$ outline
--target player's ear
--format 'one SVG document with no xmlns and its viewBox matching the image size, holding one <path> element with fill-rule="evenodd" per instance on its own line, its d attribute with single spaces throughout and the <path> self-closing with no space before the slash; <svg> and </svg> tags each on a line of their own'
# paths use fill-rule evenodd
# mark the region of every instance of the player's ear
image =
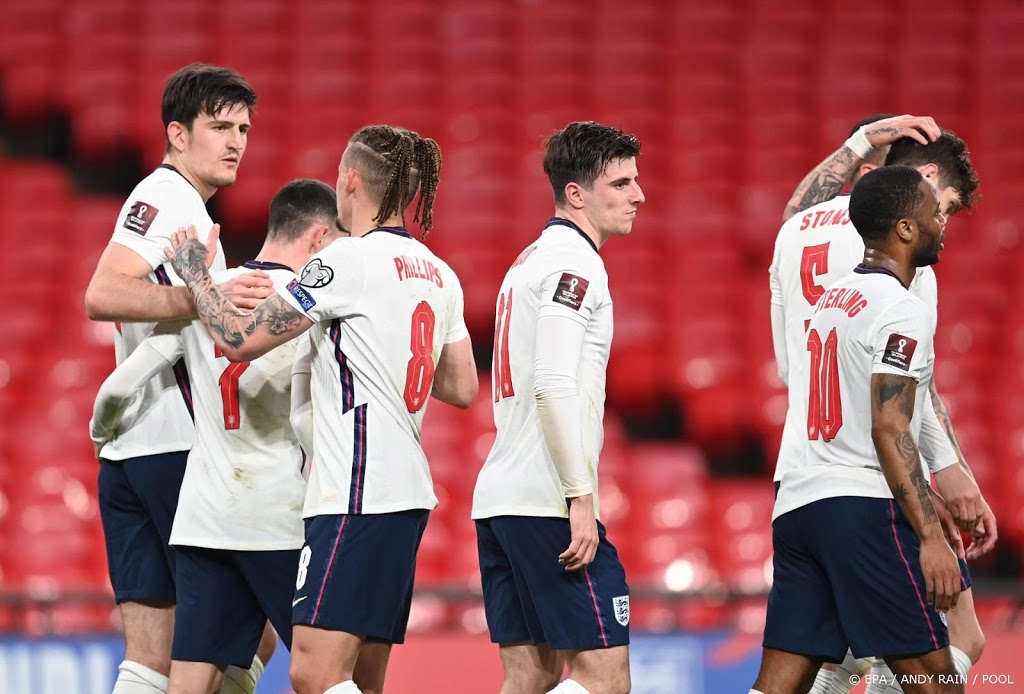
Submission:
<svg viewBox="0 0 1024 694">
<path fill-rule="evenodd" d="M 925 179 L 929 181 L 932 185 L 938 187 L 939 170 L 937 165 L 933 163 L 929 163 L 918 168 Z"/>
<path fill-rule="evenodd" d="M 909 243 L 913 242 L 917 235 L 917 227 L 914 221 L 908 218 L 901 218 L 896 225 L 896 232 L 901 241 L 905 243 Z"/>
<path fill-rule="evenodd" d="M 181 123 L 177 121 L 172 121 L 167 127 L 166 134 L 172 148 L 179 152 L 183 152 L 187 146 L 187 136 L 188 132 L 186 127 Z"/>
<path fill-rule="evenodd" d="M 564 193 L 568 204 L 575 209 L 581 209 L 584 207 L 583 188 L 580 184 L 574 182 L 570 182 L 565 185 Z"/>
<path fill-rule="evenodd" d="M 875 164 L 867 163 L 863 163 L 860 167 L 859 172 L 859 176 L 862 177 L 874 169 L 879 168 Z"/>
<path fill-rule="evenodd" d="M 328 225 L 320 224 L 313 227 L 310 232 L 310 255 L 317 253 L 326 245 L 329 232 Z"/>
<path fill-rule="evenodd" d="M 346 194 L 350 195 L 356 190 L 357 181 L 361 184 L 361 178 L 358 172 L 355 168 L 349 168 L 345 174 L 344 189 Z"/>
</svg>

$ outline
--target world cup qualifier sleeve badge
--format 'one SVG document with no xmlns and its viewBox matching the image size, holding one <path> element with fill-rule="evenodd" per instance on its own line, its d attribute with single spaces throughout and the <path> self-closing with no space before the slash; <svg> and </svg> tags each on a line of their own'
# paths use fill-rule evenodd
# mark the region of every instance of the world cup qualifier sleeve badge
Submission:
<svg viewBox="0 0 1024 694">
<path fill-rule="evenodd" d="M 552 301 L 563 305 L 579 312 L 589 286 L 589 281 L 576 275 L 569 273 L 563 273 L 557 286 Z"/>
<path fill-rule="evenodd" d="M 630 618 L 630 612 L 629 595 L 614 597 L 612 601 L 614 614 L 616 621 L 622 626 L 627 626 Z"/>
</svg>

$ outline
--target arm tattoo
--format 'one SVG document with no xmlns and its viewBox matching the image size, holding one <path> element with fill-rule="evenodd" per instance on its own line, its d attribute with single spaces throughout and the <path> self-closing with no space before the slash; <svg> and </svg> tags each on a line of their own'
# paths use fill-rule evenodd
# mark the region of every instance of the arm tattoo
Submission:
<svg viewBox="0 0 1024 694">
<path fill-rule="evenodd" d="M 880 407 L 891 400 L 896 399 L 896 404 L 900 413 L 909 418 L 913 416 L 916 392 L 916 385 L 911 378 L 886 374 L 879 374 L 878 403 Z"/>
<path fill-rule="evenodd" d="M 894 442 L 899 455 L 922 510 L 923 519 L 926 524 L 938 521 L 938 517 L 928 491 L 928 483 L 925 479 L 917 447 L 909 431 L 904 431 L 897 436 Z M 890 487 L 896 501 L 907 516 L 911 517 L 910 508 L 908 504 L 908 491 L 901 482 L 894 487 Z"/>
<path fill-rule="evenodd" d="M 957 456 L 960 466 L 973 478 L 973 474 L 968 465 L 955 433 L 948 410 L 938 393 L 933 379 L 929 387 L 929 390 L 932 401 L 934 411 L 941 426 L 946 433 Z"/>
<path fill-rule="evenodd" d="M 785 220 L 814 205 L 834 198 L 850 180 L 857 166 L 863 161 L 845 145 L 810 172 L 801 182 L 793 194 L 784 212 Z"/>
<path fill-rule="evenodd" d="M 220 336 L 224 343 L 236 348 L 241 346 L 245 340 L 262 326 L 272 335 L 282 335 L 300 326 L 305 317 L 276 294 L 263 301 L 253 312 L 244 312 L 235 307 L 217 288 L 206 266 L 207 251 L 199 241 L 191 239 L 179 246 L 171 262 L 175 270 L 185 282 L 194 300 L 199 317 L 213 333 Z"/>
</svg>

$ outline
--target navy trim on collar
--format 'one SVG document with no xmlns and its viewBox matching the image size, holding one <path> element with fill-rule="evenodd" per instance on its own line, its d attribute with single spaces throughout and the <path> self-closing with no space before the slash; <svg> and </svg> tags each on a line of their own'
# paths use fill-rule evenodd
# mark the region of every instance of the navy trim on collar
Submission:
<svg viewBox="0 0 1024 694">
<path fill-rule="evenodd" d="M 166 169 L 171 171 L 177 174 L 183 178 L 191 187 L 196 188 L 192 184 L 177 168 L 169 164 L 163 163 L 156 168 L 161 169 Z"/>
<path fill-rule="evenodd" d="M 413 238 L 405 227 L 401 226 L 395 226 L 393 227 L 377 227 L 364 234 L 364 236 L 379 231 L 385 232 L 408 238 Z"/>
<path fill-rule="evenodd" d="M 903 283 L 903 280 L 897 275 L 886 268 L 878 266 L 869 266 L 863 263 L 860 263 L 855 267 L 854 272 L 861 274 L 885 274 L 890 276 L 897 280 L 904 289 L 909 289 L 909 287 Z"/>
<path fill-rule="evenodd" d="M 266 261 L 250 260 L 243 263 L 242 267 L 253 270 L 273 270 L 277 269 L 282 270 L 287 270 L 294 273 L 295 271 L 288 266 L 280 263 Z"/>
<path fill-rule="evenodd" d="M 544 229 L 554 226 L 567 226 L 573 229 L 592 247 L 595 252 L 599 252 L 596 244 L 578 225 L 571 221 L 560 217 L 556 216 L 549 219 L 545 225 Z"/>
</svg>

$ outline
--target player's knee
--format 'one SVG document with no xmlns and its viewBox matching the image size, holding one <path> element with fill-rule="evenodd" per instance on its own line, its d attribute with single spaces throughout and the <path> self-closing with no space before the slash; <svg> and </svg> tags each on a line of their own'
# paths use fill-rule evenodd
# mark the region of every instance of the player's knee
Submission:
<svg viewBox="0 0 1024 694">
<path fill-rule="evenodd" d="M 304 666 L 301 658 L 293 658 L 290 665 L 289 672 L 290 683 L 296 694 L 321 694 L 334 683 L 322 683 L 315 670 Z"/>
<path fill-rule="evenodd" d="M 552 673 L 536 668 L 506 668 L 504 675 L 505 686 L 504 690 L 518 692 L 547 692 L 558 685 L 561 673 Z"/>
<path fill-rule="evenodd" d="M 986 644 L 985 635 L 980 626 L 976 626 L 976 628 L 972 629 L 962 645 L 956 646 L 965 653 L 969 658 L 972 665 L 977 664 L 981 658 Z"/>
</svg>

